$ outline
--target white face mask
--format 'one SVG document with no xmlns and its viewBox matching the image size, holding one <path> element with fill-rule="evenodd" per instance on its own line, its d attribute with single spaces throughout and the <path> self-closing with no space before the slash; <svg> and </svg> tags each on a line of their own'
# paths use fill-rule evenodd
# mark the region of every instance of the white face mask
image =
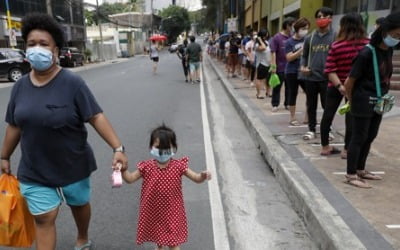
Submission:
<svg viewBox="0 0 400 250">
<path fill-rule="evenodd" d="M 298 34 L 299 36 L 299 37 L 303 38 L 304 37 L 308 34 L 308 30 L 299 30 Z"/>
</svg>

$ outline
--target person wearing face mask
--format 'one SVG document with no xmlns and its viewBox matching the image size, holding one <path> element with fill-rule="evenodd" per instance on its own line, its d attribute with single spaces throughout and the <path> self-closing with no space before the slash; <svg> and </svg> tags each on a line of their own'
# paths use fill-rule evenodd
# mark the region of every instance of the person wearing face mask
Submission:
<svg viewBox="0 0 400 250">
<path fill-rule="evenodd" d="M 310 26 L 310 22 L 305 18 L 299 18 L 293 25 L 294 31 L 294 35 L 286 41 L 285 47 L 286 57 L 287 63 L 285 69 L 285 74 L 286 86 L 289 92 L 288 97 L 288 106 L 290 113 L 290 125 L 295 126 L 299 126 L 300 124 L 296 118 L 296 102 L 298 91 L 299 85 L 305 92 L 305 85 L 303 80 L 298 77 L 299 75 L 300 58 L 302 54 L 303 50 L 303 46 L 305 37 L 308 33 Z"/>
<path fill-rule="evenodd" d="M 88 133 L 84 123 L 89 123 L 112 149 L 113 154 L 112 161 L 113 165 L 121 164 L 127 166 L 127 158 L 124 152 L 124 148 L 95 98 L 82 78 L 68 70 L 63 69 L 57 65 L 58 53 L 64 42 L 63 29 L 54 19 L 45 14 L 31 14 L 24 17 L 22 21 L 22 36 L 26 44 L 26 52 L 27 58 L 31 65 L 32 71 L 17 81 L 13 87 L 7 109 L 5 118 L 7 125 L 0 155 L 1 173 L 11 174 L 11 156 L 19 143 L 21 150 L 21 158 L 19 162 L 17 174 L 20 185 L 20 190 L 26 201 L 35 221 L 36 239 L 36 249 L 56 249 L 56 230 L 55 223 L 61 202 L 65 201 L 71 209 L 78 231 L 74 249 L 92 249 L 92 242 L 88 238 L 88 230 L 91 212 L 90 202 L 90 174 L 97 169 L 93 151 L 87 141 Z"/>
<path fill-rule="evenodd" d="M 292 33 L 292 27 L 296 19 L 292 17 L 286 17 L 282 23 L 282 27 L 281 31 L 276 34 L 272 37 L 270 41 L 271 51 L 271 72 L 278 74 L 280 80 L 280 84 L 273 88 L 272 93 L 271 106 L 272 104 L 272 112 L 278 111 L 278 107 L 280 104 L 280 98 L 282 85 L 286 86 L 285 87 L 284 98 L 284 105 L 287 110 L 288 94 L 289 92 L 285 80 L 284 76 L 285 68 L 287 63 L 285 49 L 285 44 L 287 40 L 291 37 Z"/>
<path fill-rule="evenodd" d="M 315 12 L 316 23 L 318 28 L 305 38 L 303 52 L 300 63 L 301 76 L 305 82 L 306 90 L 308 122 L 308 126 L 309 130 L 303 137 L 304 140 L 313 140 L 316 136 L 317 114 L 318 100 L 318 95 L 320 95 L 320 102 L 323 109 L 325 106 L 326 93 L 328 81 L 327 76 L 324 71 L 326 60 L 330 46 L 335 39 L 335 34 L 330 25 L 332 20 L 333 10 L 327 7 L 322 7 Z M 330 134 L 332 140 L 334 135 Z"/>
<path fill-rule="evenodd" d="M 354 59 L 350 73 L 344 84 L 345 88 L 345 92 L 350 104 L 353 128 L 351 137 L 347 153 L 347 168 L 346 183 L 361 188 L 368 188 L 372 187 L 364 180 L 381 180 L 382 177 L 365 170 L 366 162 L 372 142 L 377 136 L 382 119 L 382 115 L 374 111 L 374 107 L 377 101 L 377 91 L 374 71 L 372 50 L 368 47 L 364 47 Z M 389 92 L 390 80 L 393 70 L 392 55 L 393 57 L 393 48 L 400 43 L 400 12 L 389 14 L 380 26 L 372 35 L 369 45 L 373 47 L 376 52 L 380 88 L 382 96 Z"/>
<path fill-rule="evenodd" d="M 325 66 L 325 72 L 328 76 L 329 80 L 326 96 L 325 108 L 322 117 L 320 126 L 321 142 L 322 149 L 320 154 L 327 156 L 334 154 L 339 154 L 340 150 L 335 147 L 329 145 L 329 134 L 332 123 L 337 110 L 343 98 L 345 91 L 343 84 L 350 71 L 353 59 L 358 53 L 369 41 L 366 37 L 366 33 L 364 27 L 361 15 L 357 13 L 349 13 L 340 18 L 340 28 L 336 40 L 332 45 L 329 51 Z M 342 152 L 342 158 L 345 159 L 347 155 L 346 151 L 351 137 L 351 116 L 347 113 L 345 118 L 346 122 L 345 144 Z"/>
<path fill-rule="evenodd" d="M 188 240 L 188 232 L 186 214 L 184 204 L 182 185 L 182 176 L 185 176 L 195 183 L 201 183 L 207 180 L 211 179 L 211 173 L 205 170 L 199 173 L 195 172 L 189 168 L 189 161 L 188 157 L 177 159 L 173 158 L 178 148 L 175 131 L 163 124 L 152 131 L 149 144 L 151 159 L 139 162 L 135 171 L 131 172 L 125 167 L 121 168 L 123 180 L 128 183 L 133 183 L 141 178 L 143 179 L 141 191 L 140 206 L 137 230 L 137 236 L 136 243 L 140 245 L 146 242 L 152 242 L 157 245 L 156 250 L 162 250 L 165 245 L 171 250 L 180 250 L 180 245 Z"/>
<path fill-rule="evenodd" d="M 249 39 L 245 45 L 246 57 L 246 65 L 248 76 L 247 74 L 247 79 L 249 79 L 250 85 L 250 86 L 254 86 L 254 82 L 256 70 L 255 59 L 255 54 L 254 45 L 257 38 L 257 32 L 252 32 L 252 36 L 251 39 Z"/>
<path fill-rule="evenodd" d="M 258 32 L 257 37 L 254 44 L 255 56 L 257 74 L 256 87 L 256 99 L 264 99 L 260 92 L 262 87 L 265 86 L 268 93 L 269 84 L 268 86 L 267 81 L 269 77 L 269 71 L 271 63 L 271 53 L 270 46 L 268 42 L 269 34 L 268 30 L 263 29 Z"/>
<path fill-rule="evenodd" d="M 371 38 L 374 31 L 377 30 L 378 27 L 383 23 L 384 19 L 384 17 L 380 17 L 378 18 L 377 18 L 375 22 L 373 31 L 369 33 L 371 34 L 368 35 L 369 40 Z"/>
</svg>

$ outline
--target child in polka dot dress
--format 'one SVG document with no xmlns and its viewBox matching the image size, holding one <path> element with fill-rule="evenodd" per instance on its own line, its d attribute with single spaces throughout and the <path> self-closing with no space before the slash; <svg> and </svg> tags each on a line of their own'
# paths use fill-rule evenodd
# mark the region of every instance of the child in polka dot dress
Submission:
<svg viewBox="0 0 400 250">
<path fill-rule="evenodd" d="M 143 178 L 141 193 L 140 206 L 137 234 L 137 244 L 141 244 L 144 242 L 153 242 L 157 244 L 157 249 L 160 250 L 167 245 L 169 249 L 178 250 L 180 245 L 187 241 L 188 234 L 187 223 L 182 191 L 182 174 L 197 183 L 201 183 L 211 178 L 211 174 L 207 171 L 196 173 L 188 167 L 188 158 L 186 157 L 179 159 L 172 158 L 177 149 L 176 136 L 174 131 L 163 125 L 152 131 L 150 141 L 150 153 L 153 157 L 153 159 L 142 161 L 137 164 L 138 169 L 132 172 L 122 168 L 122 176 L 125 182 L 132 183 L 141 178 Z"/>
</svg>

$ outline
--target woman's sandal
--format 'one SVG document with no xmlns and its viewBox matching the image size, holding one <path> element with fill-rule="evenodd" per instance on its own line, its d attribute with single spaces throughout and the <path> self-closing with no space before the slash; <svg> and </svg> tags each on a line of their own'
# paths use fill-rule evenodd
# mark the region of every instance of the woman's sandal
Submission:
<svg viewBox="0 0 400 250">
<path fill-rule="evenodd" d="M 87 243 L 81 246 L 76 246 L 75 245 L 74 250 L 94 250 L 94 245 L 92 241 L 90 239 Z"/>
<path fill-rule="evenodd" d="M 345 175 L 346 179 L 345 183 L 359 188 L 371 188 L 371 186 L 366 182 L 364 180 L 357 176 L 353 176 Z"/>
<path fill-rule="evenodd" d="M 264 99 L 264 97 L 256 95 L 256 98 L 259 99 Z"/>
<path fill-rule="evenodd" d="M 380 180 L 384 179 L 380 176 L 374 174 L 368 171 L 364 170 L 365 171 L 358 171 L 357 173 L 358 177 L 362 179 L 373 180 Z"/>
</svg>

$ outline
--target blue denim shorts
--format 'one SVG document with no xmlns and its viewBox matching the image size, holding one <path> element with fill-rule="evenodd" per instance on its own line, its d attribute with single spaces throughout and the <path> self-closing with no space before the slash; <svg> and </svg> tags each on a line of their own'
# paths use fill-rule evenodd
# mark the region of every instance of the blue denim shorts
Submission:
<svg viewBox="0 0 400 250">
<path fill-rule="evenodd" d="M 196 70 L 198 70 L 200 67 L 200 62 L 190 62 L 189 65 L 190 71 L 193 72 Z"/>
<path fill-rule="evenodd" d="M 64 201 L 71 206 L 80 206 L 84 205 L 88 203 L 90 199 L 90 181 L 88 177 L 84 179 L 79 181 L 68 185 L 63 187 L 48 187 L 33 183 L 24 183 L 20 182 L 20 191 L 26 200 L 31 214 L 36 215 L 44 214 L 49 212 L 57 208 Z"/>
</svg>

